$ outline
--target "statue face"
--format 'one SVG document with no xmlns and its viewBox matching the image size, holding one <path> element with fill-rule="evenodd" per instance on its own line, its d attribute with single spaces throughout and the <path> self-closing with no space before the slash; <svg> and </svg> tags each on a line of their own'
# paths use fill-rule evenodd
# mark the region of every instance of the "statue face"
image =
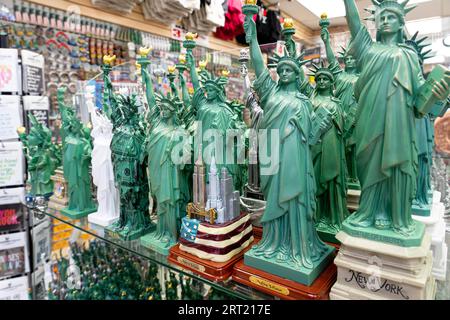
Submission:
<svg viewBox="0 0 450 320">
<path fill-rule="evenodd" d="M 356 67 L 356 60 L 353 56 L 349 55 L 347 55 L 344 60 L 346 68 L 349 69 L 355 69 Z"/>
<path fill-rule="evenodd" d="M 278 69 L 279 81 L 283 84 L 288 84 L 296 81 L 297 77 L 297 75 L 293 68 L 287 65 L 283 65 Z"/>
<path fill-rule="evenodd" d="M 217 88 L 214 87 L 210 85 L 207 85 L 205 89 L 206 89 L 206 95 L 208 100 L 213 100 L 217 98 L 218 94 Z"/>
<path fill-rule="evenodd" d="M 172 117 L 173 113 L 165 104 L 162 109 L 160 114 L 163 119 L 168 119 Z"/>
<path fill-rule="evenodd" d="M 317 88 L 322 91 L 331 89 L 332 85 L 331 79 L 325 75 L 320 75 L 316 78 Z"/>
<path fill-rule="evenodd" d="M 403 26 L 403 24 L 400 20 L 398 16 L 394 13 L 388 10 L 383 10 L 385 11 L 381 12 L 377 22 L 377 27 L 378 31 L 382 34 L 396 34 L 400 31 Z"/>
</svg>

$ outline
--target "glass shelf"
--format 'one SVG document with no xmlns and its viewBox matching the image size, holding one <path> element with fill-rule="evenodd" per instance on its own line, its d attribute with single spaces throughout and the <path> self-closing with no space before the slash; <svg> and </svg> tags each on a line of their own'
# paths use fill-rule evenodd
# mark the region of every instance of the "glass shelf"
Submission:
<svg viewBox="0 0 450 320">
<path fill-rule="evenodd" d="M 87 217 L 77 220 L 69 218 L 63 215 L 58 211 L 51 209 L 44 209 L 36 207 L 27 206 L 34 217 L 39 217 L 43 220 L 46 216 L 59 221 L 95 238 L 106 242 L 137 256 L 141 257 L 168 269 L 197 280 L 216 289 L 225 294 L 235 299 L 254 300 L 269 300 L 278 299 L 273 296 L 268 295 L 246 286 L 235 282 L 230 279 L 222 282 L 217 282 L 208 280 L 190 271 L 168 261 L 167 257 L 156 252 L 141 245 L 140 239 L 126 241 L 112 237 L 105 233 L 103 228 L 89 223 Z"/>
<path fill-rule="evenodd" d="M 48 217 L 61 222 L 91 236 L 95 239 L 102 241 L 121 249 L 131 254 L 145 259 L 160 266 L 165 267 L 172 271 L 199 281 L 202 283 L 211 287 L 234 299 L 253 300 L 269 300 L 278 299 L 276 297 L 262 293 L 250 287 L 237 283 L 230 279 L 222 282 L 211 281 L 190 271 L 168 261 L 167 257 L 156 252 L 141 245 L 140 240 L 125 241 L 120 239 L 110 237 L 105 233 L 103 228 L 89 223 L 87 217 L 77 220 L 71 219 L 63 215 L 58 211 L 51 209 L 41 209 L 37 207 L 29 207 L 28 208 L 34 219 L 42 219 Z M 447 260 L 447 278 L 445 282 L 437 281 L 437 285 L 436 300 L 450 300 L 450 260 Z M 447 230 L 446 237 L 446 243 L 450 246 L 450 234 Z"/>
</svg>

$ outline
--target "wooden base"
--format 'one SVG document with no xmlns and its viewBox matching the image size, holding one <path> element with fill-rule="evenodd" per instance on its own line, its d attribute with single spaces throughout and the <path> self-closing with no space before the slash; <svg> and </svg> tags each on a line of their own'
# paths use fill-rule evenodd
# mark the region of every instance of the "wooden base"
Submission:
<svg viewBox="0 0 450 320">
<path fill-rule="evenodd" d="M 229 278 L 233 272 L 233 267 L 238 261 L 242 260 L 244 253 L 252 247 L 256 242 L 252 242 L 248 247 L 228 261 L 220 263 L 202 259 L 179 249 L 179 244 L 172 247 L 169 254 L 168 260 L 173 263 L 192 271 L 212 281 L 223 281 Z"/>
<path fill-rule="evenodd" d="M 252 228 L 253 230 L 253 234 L 254 238 L 261 239 L 263 234 L 263 228 L 258 226 L 254 226 L 253 224 Z"/>
<path fill-rule="evenodd" d="M 337 274 L 336 267 L 332 262 L 313 283 L 311 286 L 306 286 L 294 281 L 288 280 L 280 277 L 245 265 L 243 260 L 240 260 L 234 267 L 232 279 L 237 282 L 251 287 L 270 295 L 273 295 L 286 300 L 325 300 L 329 299 L 329 293 L 336 280 Z"/>
<path fill-rule="evenodd" d="M 339 244 L 335 243 L 328 242 L 324 242 L 327 244 L 334 247 L 336 250 L 339 250 L 341 245 L 339 241 Z"/>
</svg>

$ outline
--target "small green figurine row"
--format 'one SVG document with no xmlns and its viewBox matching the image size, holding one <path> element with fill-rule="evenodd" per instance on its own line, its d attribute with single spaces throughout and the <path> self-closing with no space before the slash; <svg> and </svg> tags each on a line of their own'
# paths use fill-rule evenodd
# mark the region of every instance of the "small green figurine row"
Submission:
<svg viewBox="0 0 450 320">
<path fill-rule="evenodd" d="M 192 278 L 181 276 L 177 278 L 173 272 L 169 272 L 168 278 L 164 284 L 165 294 L 164 296 L 158 275 L 160 266 L 145 261 L 122 250 L 109 246 L 105 242 L 91 241 L 88 246 L 73 243 L 70 247 L 70 258 L 59 257 L 52 262 L 52 280 L 48 288 L 48 300 L 162 300 L 203 300 L 203 285 Z M 181 290 L 179 296 L 178 286 Z"/>
<path fill-rule="evenodd" d="M 168 250 L 177 242 L 182 219 L 186 213 L 186 206 L 192 197 L 192 179 L 194 154 L 198 154 L 201 143 L 192 145 L 193 136 L 201 134 L 201 130 L 213 129 L 219 131 L 223 139 L 223 153 L 226 154 L 229 143 L 226 139 L 226 132 L 230 129 L 244 130 L 240 106 L 226 100 L 224 85 L 227 83 L 227 71 L 215 79 L 205 68 L 207 63 L 201 62 L 199 72 L 195 67 L 195 62 L 190 48 L 186 56 L 181 55 L 177 65 L 168 69 L 171 91 L 165 96 L 154 91 L 152 77 L 150 73 L 151 61 L 149 57 L 150 49 L 141 47 L 137 61 L 147 104 L 147 110 L 139 114 L 136 96 L 125 96 L 114 93 L 109 74 L 114 56 L 105 56 L 103 68 L 104 88 L 104 106 L 103 111 L 111 119 L 113 126 L 113 137 L 111 146 L 116 185 L 119 186 L 121 210 L 119 221 L 106 229 L 118 234 L 125 239 L 135 239 L 142 236 L 144 242 L 161 253 L 168 254 Z M 229 164 L 222 164 L 234 178 L 235 188 L 241 189 L 245 182 L 245 166 L 238 164 Z M 155 227 L 149 219 L 148 197 L 149 193 L 153 199 L 153 206 L 158 217 Z M 194 87 L 193 96 L 189 94 L 183 72 L 189 69 Z M 178 70 L 179 88 L 175 84 L 175 70 Z M 180 161 L 173 161 L 174 154 Z M 196 127 L 198 123 L 202 123 L 201 128 Z"/>
<path fill-rule="evenodd" d="M 421 65 L 427 54 L 416 38 L 406 41 L 403 32 L 406 13 L 413 9 L 404 2 L 374 0 L 373 18 L 377 25 L 377 36 L 375 42 L 361 21 L 354 0 L 344 0 L 352 39 L 349 46 L 343 53 L 346 69 L 341 69 L 331 49 L 327 17 L 323 15 L 320 24 L 330 65 L 312 66 L 317 87 L 310 86 L 303 68 L 307 61 L 298 53 L 292 37 L 295 32 L 292 21 L 286 20 L 284 24 L 285 50 L 283 55 L 275 55 L 266 66 L 257 39 L 256 25 L 252 17 L 258 9 L 253 0 L 247 0 L 242 10 L 246 16 L 244 27 L 256 78 L 253 86 L 263 112 L 258 129 L 266 130 L 259 137 L 259 145 L 271 146 L 278 157 L 275 171 L 270 163 L 259 162 L 261 188 L 266 204 L 262 218 L 263 234 L 261 241 L 245 254 L 245 264 L 305 284 L 311 284 L 331 260 L 333 251 L 319 236 L 330 235 L 329 242 L 341 228 L 349 235 L 388 242 L 403 246 L 419 246 L 424 234 L 424 226 L 411 218 L 413 199 L 422 204 L 428 199 L 430 154 L 432 147 L 432 135 L 426 115 L 442 113 L 449 92 L 450 72 L 438 65 L 425 82 Z M 229 130 L 236 130 L 245 136 L 245 127 L 238 106 L 226 100 L 227 72 L 216 78 L 207 71 L 205 62 L 200 62 L 200 70 L 196 69 L 192 50 L 195 46 L 194 35 L 188 32 L 184 45 L 188 52 L 169 72 L 171 91 L 166 97 L 154 91 L 150 70 L 150 49 L 141 48 L 137 62 L 141 69 L 143 88 L 148 106 L 146 112 L 140 114 L 136 95 L 126 96 L 114 93 L 109 75 L 114 57 L 104 56 L 104 95 L 103 112 L 113 124 L 113 137 L 111 147 L 115 179 L 120 195 L 120 220 L 107 228 L 124 239 L 135 239 L 145 235 L 145 242 L 164 255 L 177 242 L 181 218 L 185 215 L 186 205 L 192 198 L 192 161 L 199 155 L 206 158 L 230 153 Z M 91 146 L 87 131 L 60 98 L 62 117 L 64 174 L 69 185 L 70 203 L 65 213 L 78 212 L 85 213 L 95 210 L 90 191 L 89 162 Z M 235 162 L 217 162 L 218 171 L 225 170 L 233 177 L 234 189 L 241 191 L 245 184 L 246 166 Z M 348 185 L 361 189 L 359 209 L 352 215 L 348 214 L 346 202 Z M 203 132 L 210 128 L 218 132 L 216 154 L 208 154 L 210 141 L 204 141 Z M 149 193 L 158 217 L 156 227 L 149 219 Z M 190 96 L 183 73 L 189 70 L 194 92 Z M 273 80 L 268 68 L 276 68 L 280 80 Z M 179 88 L 175 84 L 174 70 L 178 70 Z M 232 150 L 233 159 L 240 157 L 237 148 Z M 210 171 L 210 162 L 206 161 L 206 172 Z M 272 131 L 278 132 L 279 136 L 272 136 Z"/>
</svg>

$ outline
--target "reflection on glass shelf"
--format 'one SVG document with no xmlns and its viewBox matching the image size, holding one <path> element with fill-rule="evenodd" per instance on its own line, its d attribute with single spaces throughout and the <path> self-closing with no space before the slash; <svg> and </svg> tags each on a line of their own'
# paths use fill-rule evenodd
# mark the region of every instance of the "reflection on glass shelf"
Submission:
<svg viewBox="0 0 450 320">
<path fill-rule="evenodd" d="M 69 218 L 63 215 L 58 211 L 51 209 L 44 209 L 41 205 L 39 208 L 35 207 L 29 207 L 35 217 L 43 217 L 48 216 L 56 220 L 53 224 L 58 234 L 66 232 L 70 233 L 71 240 L 75 240 L 79 237 L 85 240 L 92 238 L 98 239 L 106 242 L 125 250 L 129 253 L 142 257 L 161 266 L 166 267 L 171 270 L 195 279 L 235 299 L 274 299 L 274 297 L 257 291 L 252 288 L 239 284 L 229 279 L 222 282 L 216 282 L 208 280 L 168 261 L 166 256 L 157 253 L 141 245 L 140 239 L 130 241 L 126 241 L 113 237 L 106 233 L 102 227 L 89 223 L 87 217 L 77 220 Z M 68 246 L 68 243 L 63 241 L 60 245 L 53 246 L 53 251 L 59 251 Z M 68 230 L 67 226 L 75 228 L 75 232 Z"/>
<path fill-rule="evenodd" d="M 234 299 L 261 299 L 270 300 L 276 298 L 270 295 L 267 295 L 252 288 L 237 283 L 229 279 L 223 282 L 215 282 L 207 279 L 177 265 L 170 263 L 166 257 L 142 246 L 139 239 L 131 241 L 124 241 L 120 239 L 114 238 L 105 233 L 103 228 L 89 223 L 87 217 L 79 220 L 70 219 L 62 215 L 57 211 L 50 209 L 44 209 L 41 205 L 40 208 L 28 207 L 33 213 L 34 218 L 39 217 L 41 219 L 47 216 L 53 219 L 54 240 L 59 240 L 58 235 L 64 235 L 65 240 L 70 236 L 70 240 L 74 241 L 78 239 L 87 240 L 97 239 L 108 243 L 118 248 L 125 250 L 129 254 L 142 258 L 185 276 L 192 278 L 211 288 L 217 292 L 217 297 L 221 294 Z M 438 281 L 437 285 L 436 300 L 450 300 L 450 266 L 447 269 L 447 278 L 445 282 Z M 52 251 L 57 252 L 68 247 L 68 241 L 60 241 L 59 245 L 53 245 Z M 450 248 L 450 234 L 447 232 L 446 242 Z M 449 264 L 450 260 L 448 260 L 447 265 Z"/>
</svg>

